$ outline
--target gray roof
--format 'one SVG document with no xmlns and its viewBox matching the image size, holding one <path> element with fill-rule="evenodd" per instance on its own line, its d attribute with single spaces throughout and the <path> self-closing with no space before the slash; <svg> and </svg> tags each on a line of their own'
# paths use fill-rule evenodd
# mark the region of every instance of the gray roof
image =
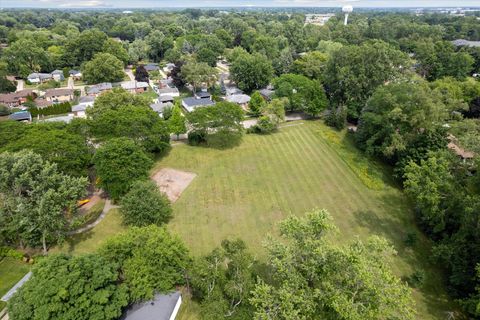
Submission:
<svg viewBox="0 0 480 320">
<path fill-rule="evenodd" d="M 153 71 L 159 70 L 159 68 L 158 64 L 154 63 L 150 63 L 144 66 L 144 67 L 148 72 Z"/>
<path fill-rule="evenodd" d="M 174 88 L 168 87 L 164 87 L 166 88 L 159 88 L 158 90 L 158 94 L 179 94 L 179 90 L 175 87 Z"/>
<path fill-rule="evenodd" d="M 251 99 L 250 96 L 243 94 L 236 94 L 228 96 L 226 98 L 227 101 L 239 104 L 244 104 L 248 103 Z"/>
<path fill-rule="evenodd" d="M 16 112 L 10 115 L 9 118 L 9 119 L 17 121 L 30 120 L 31 120 L 31 113 L 27 111 L 19 111 L 21 112 Z"/>
<path fill-rule="evenodd" d="M 167 102 L 174 101 L 174 97 L 169 95 L 161 95 L 163 96 L 159 96 L 158 99 L 161 102 Z"/>
<path fill-rule="evenodd" d="M 72 75 L 78 74 L 82 72 L 81 71 L 72 69 L 72 70 L 69 71 L 69 74 Z"/>
<path fill-rule="evenodd" d="M 72 112 L 75 112 L 86 111 L 87 107 L 88 108 L 93 106 L 87 103 L 82 103 L 71 107 Z"/>
<path fill-rule="evenodd" d="M 47 89 L 45 95 L 45 97 L 49 97 L 64 96 L 69 96 L 74 94 L 74 89 L 70 89 L 59 88 L 55 89 Z"/>
<path fill-rule="evenodd" d="M 82 96 L 81 98 L 80 96 L 79 103 L 84 103 L 93 102 L 95 101 L 95 97 L 89 96 Z"/>
<path fill-rule="evenodd" d="M 195 97 L 203 99 L 206 98 L 210 98 L 211 96 L 211 94 L 207 92 L 203 91 L 200 91 L 195 93 Z"/>
<path fill-rule="evenodd" d="M 258 91 L 260 92 L 259 93 L 264 97 L 270 99 L 273 95 L 275 93 L 274 90 L 266 89 L 262 89 Z"/>
<path fill-rule="evenodd" d="M 34 73 L 30 74 L 27 78 L 30 79 L 37 79 L 35 78 L 44 79 L 49 79 L 53 76 L 51 74 L 47 73 Z"/>
<path fill-rule="evenodd" d="M 126 90 L 130 90 L 140 88 L 148 88 L 149 86 L 150 85 L 146 82 L 141 82 L 133 80 L 134 81 L 126 81 L 121 83 L 121 87 Z"/>
<path fill-rule="evenodd" d="M 159 103 L 151 104 L 150 107 L 152 110 L 158 113 L 163 113 L 164 109 L 168 107 L 173 107 L 173 104 L 171 102 L 168 102 L 164 103 Z"/>
<path fill-rule="evenodd" d="M 89 87 L 87 91 L 88 94 L 97 94 L 103 91 L 112 89 L 112 84 L 110 83 L 101 83 Z"/>
<path fill-rule="evenodd" d="M 52 76 L 54 74 L 58 74 L 63 75 L 63 71 L 61 70 L 57 70 L 59 69 L 55 70 L 52 72 L 51 71 Z"/>
<path fill-rule="evenodd" d="M 243 94 L 243 91 L 236 87 L 226 87 L 225 90 L 226 94 L 229 95 L 239 94 Z"/>
<path fill-rule="evenodd" d="M 182 100 L 182 104 L 189 112 L 193 111 L 196 107 L 207 106 L 211 106 L 215 104 L 215 102 L 214 102 L 209 99 L 198 99 L 193 97 L 189 97 Z"/>
<path fill-rule="evenodd" d="M 476 47 L 480 47 L 480 41 L 471 41 L 463 39 L 455 39 L 457 40 L 452 41 L 452 45 L 453 44 L 456 46 L 461 46 Z"/>
<path fill-rule="evenodd" d="M 181 296 L 179 292 L 175 292 L 170 294 L 159 294 L 155 295 L 154 299 L 152 300 L 135 304 L 128 309 L 124 314 L 121 319 L 124 320 L 169 320 L 173 313 L 176 305 Z"/>
</svg>

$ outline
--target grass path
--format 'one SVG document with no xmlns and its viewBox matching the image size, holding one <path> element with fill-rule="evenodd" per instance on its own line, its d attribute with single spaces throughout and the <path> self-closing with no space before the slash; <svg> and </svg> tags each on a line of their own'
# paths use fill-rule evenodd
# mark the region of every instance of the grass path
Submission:
<svg viewBox="0 0 480 320">
<path fill-rule="evenodd" d="M 204 254 L 220 244 L 223 239 L 238 237 L 244 239 L 259 259 L 265 256 L 261 244 L 267 234 L 275 234 L 275 224 L 290 215 L 301 215 L 314 208 L 326 208 L 332 215 L 340 231 L 340 235 L 334 240 L 343 243 L 359 237 L 363 239 L 374 234 L 387 238 L 396 248 L 399 254 L 391 266 L 399 276 L 408 276 L 418 268 L 426 269 L 428 277 L 424 289 L 414 292 L 420 319 L 443 319 L 445 310 L 451 309 L 438 273 L 428 261 L 429 245 L 426 239 L 421 236 L 415 250 L 404 247 L 404 240 L 408 232 L 419 232 L 415 226 L 411 209 L 407 200 L 388 178 L 380 182 L 381 188 L 373 189 L 366 186 L 365 180 L 388 177 L 388 173 L 377 164 L 366 161 L 343 134 L 336 133 L 319 122 L 306 122 L 302 125 L 285 127 L 275 134 L 267 136 L 248 135 L 238 147 L 227 150 L 218 150 L 180 145 L 175 147 L 168 156 L 157 163 L 155 170 L 164 167 L 169 167 L 194 172 L 198 175 L 174 205 L 174 218 L 169 227 L 182 237 L 195 255 Z M 190 315 L 185 315 L 182 319 L 189 319 Z"/>
</svg>

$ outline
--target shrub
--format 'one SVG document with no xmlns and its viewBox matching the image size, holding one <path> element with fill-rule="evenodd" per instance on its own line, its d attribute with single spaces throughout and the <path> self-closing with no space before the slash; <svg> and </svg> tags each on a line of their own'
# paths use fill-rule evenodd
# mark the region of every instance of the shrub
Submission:
<svg viewBox="0 0 480 320">
<path fill-rule="evenodd" d="M 172 211 L 169 200 L 164 194 L 159 191 L 158 187 L 153 181 L 148 180 L 146 181 L 138 181 L 134 183 L 128 193 L 123 198 L 121 201 L 121 211 L 124 223 L 128 225 L 139 226 L 146 226 L 151 224 L 160 225 L 168 222 L 172 216 Z"/>
<path fill-rule="evenodd" d="M 11 113 L 10 109 L 6 106 L 4 105 L 0 105 L 0 116 L 6 116 L 10 114 Z"/>
<path fill-rule="evenodd" d="M 9 257 L 14 258 L 19 260 L 23 258 L 23 253 L 20 252 L 14 249 L 7 247 L 0 247 L 0 258 Z"/>
<path fill-rule="evenodd" d="M 406 236 L 404 242 L 407 247 L 414 247 L 418 239 L 418 237 L 416 233 L 414 232 L 409 232 Z"/>
<path fill-rule="evenodd" d="M 273 132 L 277 130 L 277 125 L 267 116 L 261 116 L 258 121 L 256 125 L 248 129 L 248 132 L 251 133 L 264 134 L 268 134 Z"/>
<path fill-rule="evenodd" d="M 345 128 L 347 116 L 347 108 L 344 106 L 339 106 L 338 108 L 332 109 L 329 110 L 327 115 L 325 119 L 326 124 L 339 130 L 341 130 Z"/>
<path fill-rule="evenodd" d="M 188 142 L 190 145 L 197 146 L 205 142 L 206 142 L 206 133 L 203 131 L 190 131 L 188 134 Z"/>
<path fill-rule="evenodd" d="M 407 278 L 407 282 L 411 287 L 416 288 L 420 288 L 424 285 L 426 277 L 426 274 L 424 270 L 423 269 L 419 269 L 414 272 Z"/>
<path fill-rule="evenodd" d="M 29 107 L 29 110 L 33 118 L 39 115 L 45 116 L 63 114 L 71 112 L 71 104 L 68 102 L 63 102 L 65 103 L 54 104 L 51 106 L 43 108 L 33 107 Z"/>
</svg>

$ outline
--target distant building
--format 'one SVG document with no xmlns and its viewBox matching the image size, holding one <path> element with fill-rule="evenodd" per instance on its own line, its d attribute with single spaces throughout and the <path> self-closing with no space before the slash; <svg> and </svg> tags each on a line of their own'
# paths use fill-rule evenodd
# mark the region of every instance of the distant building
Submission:
<svg viewBox="0 0 480 320">
<path fill-rule="evenodd" d="M 209 92 L 205 91 L 199 91 L 194 94 L 194 97 L 197 99 L 211 99 L 211 94 Z"/>
<path fill-rule="evenodd" d="M 33 73 L 29 75 L 28 74 L 27 81 L 28 81 L 33 84 L 38 84 L 49 81 L 53 79 L 51 74 L 49 73 Z"/>
<path fill-rule="evenodd" d="M 93 96 L 97 96 L 106 91 L 108 91 L 112 90 L 112 84 L 110 83 L 101 83 L 99 84 L 93 85 L 88 88 L 86 92 L 87 92 L 87 95 Z"/>
<path fill-rule="evenodd" d="M 310 24 L 322 26 L 326 24 L 330 18 L 334 17 L 336 15 L 333 13 L 328 13 L 326 14 L 306 14 L 305 20 L 305 24 Z"/>
<path fill-rule="evenodd" d="M 170 108 L 173 107 L 173 103 L 169 102 L 158 102 L 160 103 L 151 104 L 150 107 L 152 110 L 159 114 L 159 116 L 163 116 L 163 113 L 166 108 Z"/>
<path fill-rule="evenodd" d="M 146 82 L 141 82 L 134 80 L 132 81 L 126 81 L 121 83 L 121 87 L 126 90 L 133 94 L 138 93 L 146 92 L 148 90 L 149 86 L 150 85 Z"/>
<path fill-rule="evenodd" d="M 48 89 L 45 94 L 45 98 L 47 101 L 51 101 L 55 103 L 59 103 L 68 102 L 72 101 L 74 98 L 74 89 Z"/>
<path fill-rule="evenodd" d="M 179 90 L 175 87 L 165 87 L 157 90 L 157 95 L 158 93 L 159 97 L 165 96 L 174 97 L 179 97 L 180 95 Z"/>
<path fill-rule="evenodd" d="M 35 99 L 37 95 L 36 94 L 33 90 L 29 89 L 25 89 L 17 92 L 4 94 L 0 94 L 0 104 L 10 107 L 16 107 L 24 103 L 29 99 L 27 98 Z"/>
<path fill-rule="evenodd" d="M 170 294 L 156 294 L 152 300 L 147 301 L 135 304 L 128 309 L 120 319 L 123 320 L 175 320 L 176 317 L 182 302 L 182 298 L 180 292 L 175 292 Z"/>
<path fill-rule="evenodd" d="M 82 75 L 81 71 L 75 70 L 73 70 L 73 69 L 69 71 L 69 75 L 75 80 L 79 80 L 81 79 L 83 75 Z"/>
<path fill-rule="evenodd" d="M 163 70 L 165 73 L 169 73 L 174 69 L 176 65 L 173 63 L 167 63 L 165 67 L 164 66 Z"/>
<path fill-rule="evenodd" d="M 248 106 L 249 101 L 251 100 L 250 96 L 249 96 L 245 94 L 234 94 L 236 95 L 231 95 L 226 97 L 225 100 L 229 102 L 235 103 L 242 107 L 245 111 Z"/>
<path fill-rule="evenodd" d="M 74 106 L 72 106 L 72 112 L 75 117 L 84 118 L 86 118 L 86 110 L 94 105 L 95 97 L 87 96 L 83 97 L 81 97 L 78 104 Z"/>
<path fill-rule="evenodd" d="M 452 44 L 458 47 L 480 47 L 480 41 L 471 41 L 463 39 L 459 39 L 452 41 Z"/>
<path fill-rule="evenodd" d="M 60 82 L 61 81 L 65 80 L 65 78 L 62 70 L 54 70 L 51 74 L 53 80 Z"/>
<path fill-rule="evenodd" d="M 10 115 L 9 118 L 10 119 L 16 121 L 26 122 L 30 122 L 32 121 L 32 117 L 30 112 L 26 111 L 19 111 L 21 112 L 16 112 Z"/>
<path fill-rule="evenodd" d="M 154 63 L 148 63 L 150 64 L 146 64 L 144 67 L 147 72 L 158 71 L 160 68 L 158 64 Z"/>
<path fill-rule="evenodd" d="M 275 93 L 274 90 L 269 89 L 267 88 L 268 89 L 263 89 L 259 90 L 259 92 L 265 100 L 270 101 Z"/>
</svg>

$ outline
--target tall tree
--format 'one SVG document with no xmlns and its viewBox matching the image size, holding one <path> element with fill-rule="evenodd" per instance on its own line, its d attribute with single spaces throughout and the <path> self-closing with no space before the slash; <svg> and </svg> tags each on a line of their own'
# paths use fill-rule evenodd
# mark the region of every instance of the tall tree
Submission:
<svg viewBox="0 0 480 320">
<path fill-rule="evenodd" d="M 328 61 L 324 79 L 327 92 L 332 102 L 336 105 L 346 105 L 348 109 L 348 117 L 352 120 L 357 120 L 360 116 L 361 111 L 369 97 L 373 94 L 377 87 L 385 83 L 394 79 L 409 68 L 410 63 L 407 55 L 387 44 L 381 41 L 368 42 L 359 46 L 346 46 L 336 52 Z"/>
<path fill-rule="evenodd" d="M 266 246 L 268 254 L 268 265 L 273 271 L 273 285 L 260 281 L 255 287 L 251 301 L 255 308 L 255 319 L 312 319 L 316 318 L 329 319 L 415 319 L 413 301 L 408 287 L 389 270 L 388 259 L 396 252 L 383 238 L 372 237 L 365 243 L 358 240 L 348 245 L 338 246 L 327 240 L 329 232 L 334 229 L 330 216 L 325 210 L 319 210 L 307 214 L 304 218 L 292 217 L 280 222 L 280 232 L 282 239 L 278 240 L 270 238 Z"/>
<path fill-rule="evenodd" d="M 149 170 L 152 164 L 152 160 L 143 152 L 142 148 L 134 143 L 131 139 L 125 138 L 115 138 L 104 143 L 97 151 L 93 158 L 100 186 L 109 193 L 112 198 L 117 200 L 127 192 L 135 180 L 146 178 Z"/>
<path fill-rule="evenodd" d="M 212 85 L 217 79 L 217 73 L 215 69 L 204 62 L 189 61 L 181 67 L 181 74 L 185 81 L 193 86 L 195 92 L 202 84 L 206 84 L 208 86 Z"/>
<path fill-rule="evenodd" d="M 113 39 L 109 38 L 104 43 L 102 48 L 102 52 L 104 53 L 108 53 L 114 56 L 123 62 L 124 66 L 126 66 L 129 60 L 129 56 L 127 51 L 123 45 L 122 42 L 117 41 Z"/>
<path fill-rule="evenodd" d="M 46 71 L 51 68 L 49 56 L 45 49 L 37 45 L 34 41 L 27 39 L 21 39 L 16 41 L 3 51 L 2 58 L 7 64 L 7 71 L 12 74 L 25 78 L 32 72 Z"/>
<path fill-rule="evenodd" d="M 254 90 L 260 89 L 268 85 L 273 75 L 273 70 L 272 63 L 263 55 L 257 53 L 255 54 L 240 54 L 232 63 L 230 70 L 231 76 L 240 89 L 250 92 Z"/>
<path fill-rule="evenodd" d="M 128 305 L 128 295 L 127 288 L 120 283 L 116 265 L 94 254 L 75 257 L 63 255 L 54 255 L 41 260 L 32 270 L 33 275 L 14 295 L 8 303 L 8 312 L 11 319 L 24 320 L 38 320 L 42 319 L 63 320 L 101 320 L 118 319 L 122 313 L 122 309 Z"/>
<path fill-rule="evenodd" d="M 36 247 L 40 245 L 43 249 L 45 255 L 49 244 L 55 244 L 64 238 L 69 227 L 66 212 L 67 208 L 73 210 L 76 206 L 76 201 L 85 194 L 87 183 L 87 178 L 75 178 L 59 173 L 55 164 L 45 161 L 38 155 L 26 150 L 15 153 L 4 152 L 0 154 L 0 163 L 2 169 L 0 173 L 0 191 L 4 197 L 0 208 L 1 231 L 4 237 L 14 244 L 22 246 L 29 245 Z"/>
<path fill-rule="evenodd" d="M 108 53 L 99 53 L 90 61 L 86 63 L 83 67 L 83 78 L 87 83 L 92 84 L 100 83 L 105 82 L 118 82 L 124 79 L 123 63 L 119 59 L 112 55 Z"/>
<path fill-rule="evenodd" d="M 173 108 L 171 117 L 168 120 L 169 127 L 171 132 L 177 135 L 177 141 L 178 139 L 180 134 L 186 133 L 187 131 L 186 124 L 186 120 L 181 111 L 180 107 L 176 104 Z"/>
<path fill-rule="evenodd" d="M 105 244 L 99 249 L 100 254 L 108 260 L 119 265 L 124 281 L 128 288 L 131 301 L 139 301 L 153 298 L 154 294 L 158 292 L 171 292 L 176 286 L 184 283 L 186 267 L 190 265 L 190 260 L 186 247 L 178 237 L 171 234 L 163 227 L 161 228 L 154 225 L 141 228 L 137 227 L 132 227 L 126 232 L 117 235 L 107 240 Z"/>
</svg>

